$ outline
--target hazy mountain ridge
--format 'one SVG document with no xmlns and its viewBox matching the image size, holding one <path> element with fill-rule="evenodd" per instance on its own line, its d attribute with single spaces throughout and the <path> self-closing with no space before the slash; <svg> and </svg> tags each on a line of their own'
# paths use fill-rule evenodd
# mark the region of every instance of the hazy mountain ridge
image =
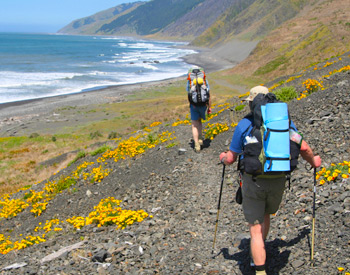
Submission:
<svg viewBox="0 0 350 275">
<path fill-rule="evenodd" d="M 145 3 L 145 2 L 138 1 L 138 2 L 122 4 L 112 8 L 102 11 L 90 16 L 75 20 L 69 24 L 58 31 L 59 33 L 76 34 L 96 34 L 103 24 L 109 23 L 110 21 L 115 19 L 124 14 L 132 11 L 139 6 Z"/>
<path fill-rule="evenodd" d="M 256 48 L 245 61 L 231 70 L 226 74 L 233 74 L 256 75 L 266 80 L 286 74 L 293 74 L 317 61 L 326 59 L 340 54 L 350 49 L 350 1 L 334 0 L 209 0 L 193 0 L 189 1 L 179 0 L 155 0 L 141 3 L 102 23 L 85 24 L 86 28 L 80 27 L 75 30 L 84 34 L 132 35 L 155 39 L 180 40 L 191 41 L 189 45 L 212 48 L 217 51 L 229 42 L 235 40 L 259 42 Z M 231 51 L 222 51 L 222 56 L 229 55 Z M 94 18 L 85 18 L 86 23 L 95 20 Z"/>
<path fill-rule="evenodd" d="M 242 0 L 171 0 L 155 0 L 147 2 L 138 2 L 130 4 L 123 4 L 113 8 L 103 11 L 91 16 L 76 20 L 58 31 L 61 33 L 80 34 L 125 35 L 146 36 L 155 35 L 159 38 L 163 37 L 176 39 L 191 40 L 201 34 L 208 28 L 231 6 L 235 3 Z M 118 10 L 118 14 L 113 14 L 114 10 Z"/>
<path fill-rule="evenodd" d="M 148 2 L 129 13 L 117 18 L 109 23 L 102 26 L 98 31 L 107 34 L 112 34 L 116 35 L 123 34 L 127 30 L 126 35 L 129 31 L 130 34 L 143 35 L 147 35 L 157 33 L 174 21 L 190 11 L 205 0 L 179 0 L 175 1 L 171 0 L 154 0 L 149 2 Z"/>
<path fill-rule="evenodd" d="M 125 4 L 103 11 L 91 16 L 76 20 L 58 32 L 85 34 L 126 35 L 151 36 L 189 40 L 194 40 L 192 44 L 203 46 L 210 46 L 227 41 L 234 36 L 251 40 L 260 38 L 286 21 L 297 15 L 303 7 L 313 1 L 307 0 L 289 0 L 285 1 L 273 0 L 207 0 L 154 0 L 146 2 L 140 2 Z"/>
</svg>

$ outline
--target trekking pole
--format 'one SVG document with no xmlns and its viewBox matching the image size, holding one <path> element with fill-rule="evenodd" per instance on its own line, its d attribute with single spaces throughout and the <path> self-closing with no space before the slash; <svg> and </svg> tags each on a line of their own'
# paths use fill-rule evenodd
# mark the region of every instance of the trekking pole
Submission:
<svg viewBox="0 0 350 275">
<path fill-rule="evenodd" d="M 217 212 L 216 222 L 214 238 L 213 242 L 213 246 L 212 255 L 214 252 L 216 237 L 217 230 L 219 217 L 220 208 L 222 192 L 224 179 L 225 171 L 225 164 L 223 164 L 223 167 L 222 176 L 220 189 L 219 198 Z"/>
<path fill-rule="evenodd" d="M 314 168 L 314 178 L 313 195 L 313 212 L 312 229 L 312 235 L 311 252 L 311 264 L 313 267 L 314 263 L 314 246 L 315 228 L 315 210 L 316 192 L 316 168 Z"/>
</svg>

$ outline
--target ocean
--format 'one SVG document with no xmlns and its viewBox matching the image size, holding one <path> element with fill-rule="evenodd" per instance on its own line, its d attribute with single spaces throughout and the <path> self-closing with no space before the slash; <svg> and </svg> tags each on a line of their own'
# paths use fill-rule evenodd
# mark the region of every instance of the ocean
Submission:
<svg viewBox="0 0 350 275">
<path fill-rule="evenodd" d="M 185 75 L 190 65 L 185 63 L 181 58 L 186 55 L 196 53 L 192 50 L 173 47 L 187 44 L 181 42 L 153 41 L 122 37 L 84 36 L 43 34 L 0 33 L 0 103 L 10 102 L 82 92 L 112 86 L 162 80 Z"/>
</svg>

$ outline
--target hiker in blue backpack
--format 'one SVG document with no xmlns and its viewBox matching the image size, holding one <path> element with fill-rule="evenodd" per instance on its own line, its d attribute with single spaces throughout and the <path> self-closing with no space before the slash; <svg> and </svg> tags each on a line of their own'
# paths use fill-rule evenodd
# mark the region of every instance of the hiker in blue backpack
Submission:
<svg viewBox="0 0 350 275">
<path fill-rule="evenodd" d="M 261 174 L 249 174 L 243 171 L 243 178 L 242 193 L 243 201 L 242 205 L 245 218 L 249 224 L 250 235 L 251 237 L 250 244 L 251 266 L 255 266 L 256 274 L 266 274 L 265 267 L 266 258 L 265 241 L 269 231 L 270 223 L 270 215 L 276 213 L 281 202 L 285 187 L 286 177 L 285 173 L 279 172 L 273 172 Z M 255 137 L 250 135 L 249 131 L 253 131 L 254 120 L 253 116 L 247 116 L 239 121 L 234 133 L 228 152 L 224 152 L 220 154 L 220 160 L 224 165 L 229 165 L 235 162 L 238 158 L 242 159 L 243 166 L 251 166 L 250 160 L 255 161 L 248 156 L 243 162 L 248 150 L 245 150 Z M 301 137 L 298 133 L 294 124 L 290 121 L 290 131 L 297 134 L 299 138 L 296 142 L 299 142 L 298 148 L 303 159 L 310 163 L 312 167 L 316 168 L 321 166 L 321 160 L 320 156 L 314 155 L 310 147 Z M 249 107 L 253 113 L 254 98 L 271 95 L 266 87 L 262 86 L 256 86 L 250 90 L 250 94 L 245 100 L 249 102 Z M 295 143 L 290 136 L 291 141 Z M 247 167 L 243 170 L 246 171 Z M 298 152 L 296 158 L 298 157 Z"/>
<path fill-rule="evenodd" d="M 206 111 L 209 115 L 211 112 L 211 102 L 209 90 L 210 90 L 208 81 L 207 81 L 205 73 L 203 69 L 195 66 L 190 69 L 188 73 L 187 84 L 186 88 L 190 105 L 190 110 L 192 125 L 192 132 L 194 144 L 194 150 L 198 153 L 201 149 L 201 145 L 203 145 L 202 130 L 202 119 L 205 120 L 206 118 Z"/>
</svg>

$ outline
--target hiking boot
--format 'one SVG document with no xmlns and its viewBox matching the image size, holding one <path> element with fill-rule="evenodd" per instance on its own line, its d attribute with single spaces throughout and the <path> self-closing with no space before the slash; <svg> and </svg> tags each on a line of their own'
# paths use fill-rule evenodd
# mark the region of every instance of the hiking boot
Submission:
<svg viewBox="0 0 350 275">
<path fill-rule="evenodd" d="M 195 152 L 199 153 L 201 149 L 201 146 L 199 142 L 197 142 L 199 143 L 195 142 L 195 147 L 194 145 Z"/>
</svg>

